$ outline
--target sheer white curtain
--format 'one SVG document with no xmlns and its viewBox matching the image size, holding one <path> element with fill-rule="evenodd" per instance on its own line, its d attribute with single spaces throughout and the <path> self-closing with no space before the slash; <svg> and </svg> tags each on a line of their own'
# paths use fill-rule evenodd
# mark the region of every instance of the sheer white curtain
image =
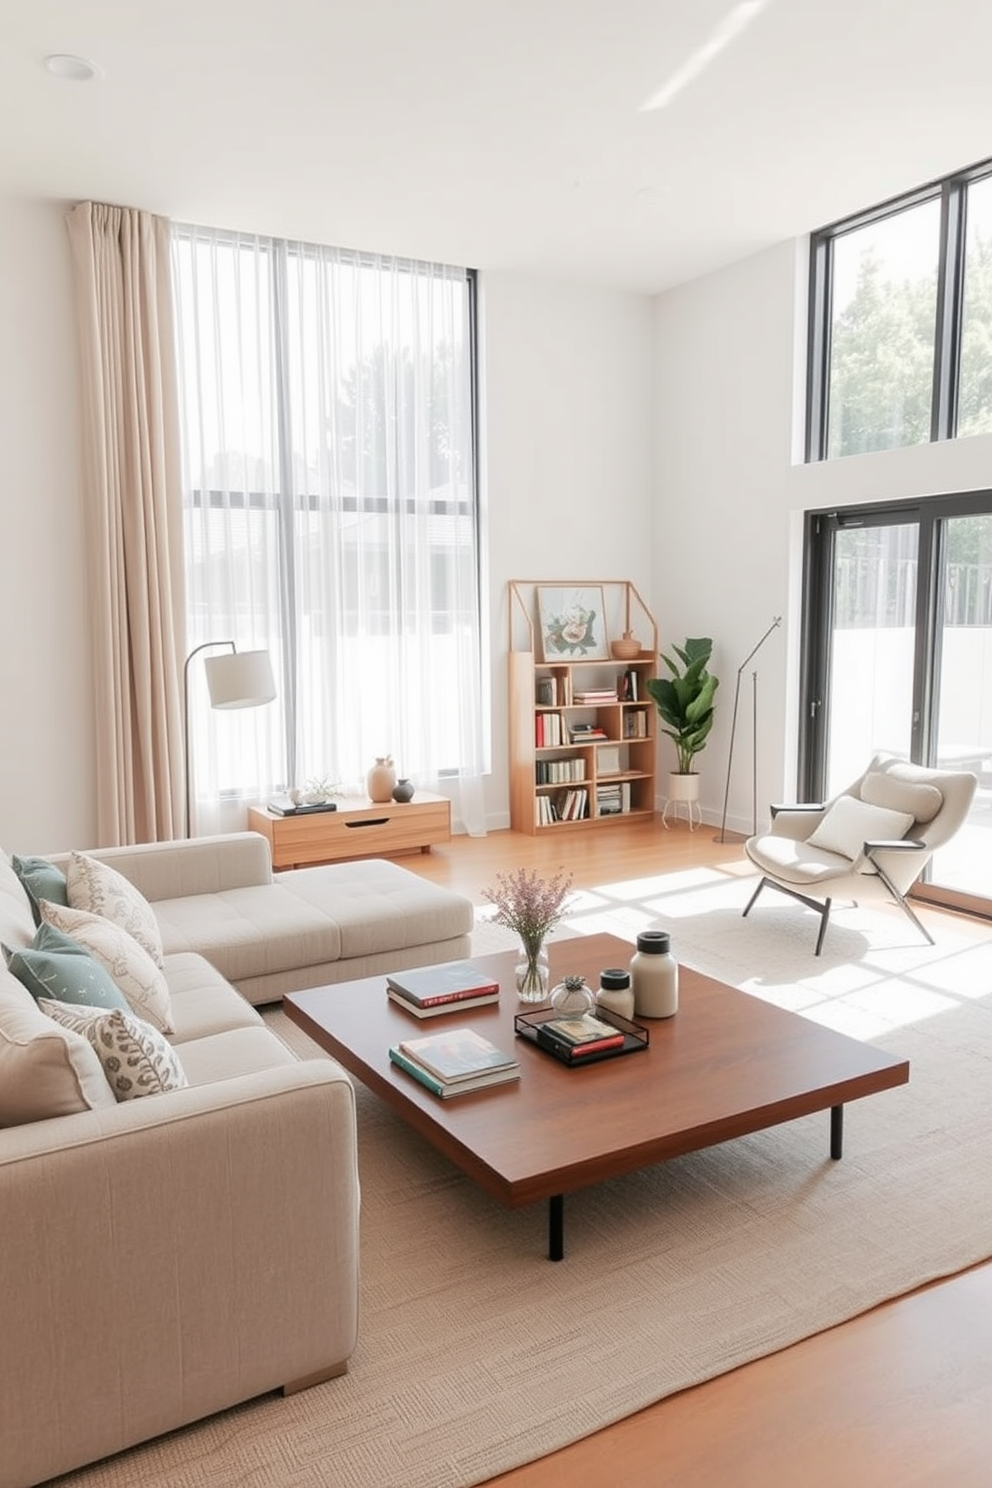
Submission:
<svg viewBox="0 0 992 1488">
<path fill-rule="evenodd" d="M 231 824 L 216 812 L 227 802 L 263 798 L 273 790 L 321 777 L 358 792 L 376 756 L 392 753 L 399 773 L 452 797 L 455 817 L 471 832 L 483 832 L 481 778 L 487 766 L 487 723 L 481 684 L 479 527 L 475 483 L 472 279 L 464 269 L 183 227 L 173 237 L 183 441 L 189 646 L 214 639 L 271 650 L 279 695 L 275 705 L 211 717 L 199 670 L 190 669 L 198 830 Z"/>
</svg>

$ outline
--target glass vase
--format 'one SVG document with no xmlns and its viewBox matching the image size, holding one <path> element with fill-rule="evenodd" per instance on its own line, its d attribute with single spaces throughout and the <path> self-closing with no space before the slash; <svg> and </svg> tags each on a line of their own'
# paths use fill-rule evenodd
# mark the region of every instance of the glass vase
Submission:
<svg viewBox="0 0 992 1488">
<path fill-rule="evenodd" d="M 543 942 L 531 943 L 523 941 L 520 948 L 519 959 L 515 967 L 515 978 L 518 995 L 521 1001 L 527 1003 L 538 1003 L 547 1000 L 550 983 L 550 969 L 547 951 Z"/>
</svg>

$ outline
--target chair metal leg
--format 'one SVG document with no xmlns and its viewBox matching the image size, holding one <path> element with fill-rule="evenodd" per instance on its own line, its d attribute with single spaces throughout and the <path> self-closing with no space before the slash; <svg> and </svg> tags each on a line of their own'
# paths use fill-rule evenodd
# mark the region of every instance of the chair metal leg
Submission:
<svg viewBox="0 0 992 1488">
<path fill-rule="evenodd" d="M 756 900 L 762 889 L 771 882 L 767 877 L 762 877 L 747 905 L 742 913 L 742 917 L 746 917 Z"/>
<path fill-rule="evenodd" d="M 768 886 L 795 899 L 815 911 L 821 916 L 821 920 L 814 955 L 820 954 L 829 918 L 832 902 L 829 897 L 824 901 L 816 900 L 794 889 L 785 886 L 766 876 L 763 876 L 742 913 L 742 917 L 746 917 L 763 888 Z"/>
<path fill-rule="evenodd" d="M 930 945 L 935 945 L 933 938 L 912 909 L 906 899 L 894 885 L 882 866 L 875 860 L 873 865 L 878 875 L 893 898 Z"/>
</svg>

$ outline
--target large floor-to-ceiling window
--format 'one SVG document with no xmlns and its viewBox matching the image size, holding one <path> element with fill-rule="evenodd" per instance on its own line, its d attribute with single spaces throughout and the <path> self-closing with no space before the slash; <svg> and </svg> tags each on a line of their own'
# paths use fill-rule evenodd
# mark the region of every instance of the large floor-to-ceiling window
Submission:
<svg viewBox="0 0 992 1488">
<path fill-rule="evenodd" d="M 992 912 L 992 888 L 988 868 L 992 847 L 992 492 L 984 491 L 898 504 L 813 513 L 807 519 L 803 724 L 804 794 L 807 799 L 826 798 L 856 779 L 875 751 L 889 752 L 924 763 L 975 771 L 979 785 L 966 828 L 934 857 L 924 892 L 948 902 Z"/>
<path fill-rule="evenodd" d="M 201 830 L 213 824 L 212 805 L 225 797 L 260 798 L 275 790 L 316 781 L 355 790 L 378 755 L 392 754 L 402 774 L 450 793 L 472 829 L 487 759 L 487 719 L 483 701 L 476 448 L 474 275 L 466 269 L 182 226 L 173 235 L 183 448 L 189 646 L 232 638 L 239 648 L 267 648 L 274 662 L 279 698 L 267 707 L 211 719 L 196 668 L 191 675 L 196 820 Z"/>
</svg>

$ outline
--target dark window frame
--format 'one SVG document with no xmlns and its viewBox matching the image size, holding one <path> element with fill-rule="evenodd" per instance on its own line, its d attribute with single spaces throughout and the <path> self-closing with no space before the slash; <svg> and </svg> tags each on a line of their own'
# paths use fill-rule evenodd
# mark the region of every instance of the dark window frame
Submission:
<svg viewBox="0 0 992 1488">
<path fill-rule="evenodd" d="M 992 176 L 992 159 L 986 159 L 814 231 L 810 237 L 809 272 L 805 459 L 808 464 L 828 459 L 830 362 L 834 263 L 834 246 L 839 238 L 928 202 L 941 201 L 930 443 L 957 437 L 967 218 L 967 195 L 970 184 Z"/>
</svg>

